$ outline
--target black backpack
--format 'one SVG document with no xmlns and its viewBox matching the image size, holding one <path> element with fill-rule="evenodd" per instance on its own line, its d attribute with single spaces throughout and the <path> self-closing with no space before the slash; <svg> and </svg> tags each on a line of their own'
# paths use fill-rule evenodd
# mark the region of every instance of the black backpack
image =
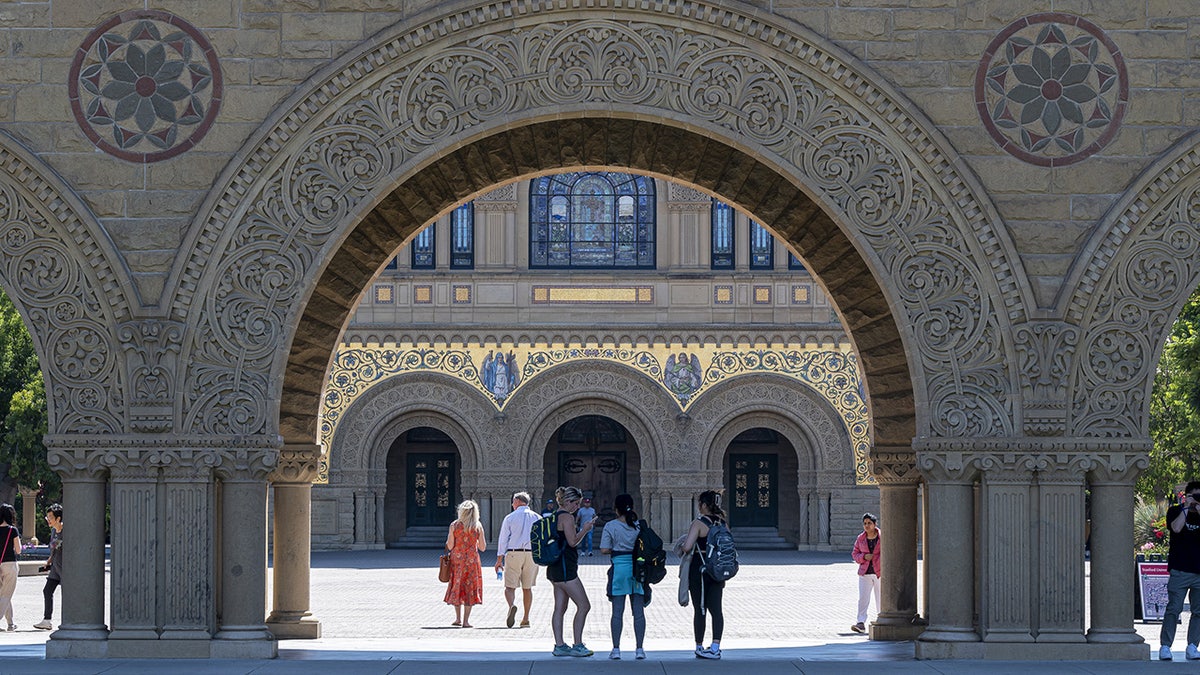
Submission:
<svg viewBox="0 0 1200 675">
<path fill-rule="evenodd" d="M 655 584 L 663 580 L 666 575 L 666 556 L 663 546 L 663 540 L 649 526 L 645 520 L 638 520 L 639 531 L 634 545 L 633 556 L 633 576 L 634 580 L 644 585 Z"/>
<path fill-rule="evenodd" d="M 707 536 L 707 545 L 702 558 L 702 572 L 707 575 L 713 580 L 723 582 L 735 576 L 739 569 L 739 564 L 732 534 L 726 524 L 720 520 L 706 519 L 709 529 Z"/>
<path fill-rule="evenodd" d="M 530 548 L 533 561 L 539 565 L 546 566 L 556 563 L 562 558 L 563 550 L 557 536 L 557 525 L 558 515 L 556 513 L 544 517 L 533 523 L 530 530 Z"/>
</svg>

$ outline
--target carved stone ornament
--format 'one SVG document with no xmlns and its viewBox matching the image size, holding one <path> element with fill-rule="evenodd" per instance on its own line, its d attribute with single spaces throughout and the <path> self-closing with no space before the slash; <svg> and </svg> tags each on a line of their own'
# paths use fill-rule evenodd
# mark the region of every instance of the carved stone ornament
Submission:
<svg viewBox="0 0 1200 675">
<path fill-rule="evenodd" d="M 109 261 L 115 259 L 104 239 L 93 234 L 102 231 L 86 209 L 52 171 L 0 131 L 0 283 L 20 310 L 37 345 L 48 388 L 49 426 L 50 433 L 120 433 L 127 430 L 126 376 L 120 366 L 121 354 L 113 327 L 129 315 L 129 306 L 117 280 L 123 277 Z"/>
<path fill-rule="evenodd" d="M 1024 307 L 1019 261 L 980 185 L 962 172 L 949 144 L 882 80 L 800 25 L 729 2 L 624 3 L 594 9 L 584 0 L 547 5 L 510 1 L 480 3 L 421 25 L 398 26 L 345 57 L 260 134 L 206 204 L 172 310 L 197 321 L 185 360 L 190 364 L 189 389 L 183 393 L 185 432 L 261 433 L 277 423 L 264 407 L 284 380 L 277 345 L 290 343 L 291 326 L 315 284 L 327 246 L 355 225 L 351 215 L 393 187 L 440 148 L 566 109 L 638 112 L 700 129 L 735 146 L 753 148 L 816 196 L 860 245 L 899 309 L 900 331 L 911 336 L 929 433 L 940 436 L 1012 435 L 1014 380 L 1006 322 Z"/>
<path fill-rule="evenodd" d="M 164 432 L 172 430 L 179 356 L 184 328 L 182 323 L 152 320 L 124 323 L 118 329 L 118 335 L 126 356 L 131 430 L 135 432 Z"/>
<path fill-rule="evenodd" d="M 1147 432 L 1149 403 L 1146 399 L 1157 365 L 1159 351 L 1186 299 L 1200 283 L 1200 173 L 1200 147 L 1191 139 L 1146 172 L 1141 184 L 1127 191 L 1130 196 L 1113 209 L 1114 215 L 1100 225 L 1095 258 L 1085 267 L 1068 308 L 1067 321 L 1089 328 L 1079 339 L 1078 358 L 1072 371 L 1069 386 L 1073 394 L 1068 431 L 1072 435 L 1104 437 L 1141 436 Z"/>
<path fill-rule="evenodd" d="M 1060 322 L 1038 322 L 1015 326 L 1015 345 L 1019 360 L 1017 372 L 1021 376 L 1024 429 L 1026 433 L 1036 436 L 1057 436 L 1065 433 L 1068 407 L 1068 393 L 1069 375 L 1074 364 L 1079 337 L 1079 328 Z"/>
<path fill-rule="evenodd" d="M 878 483 L 882 485 L 897 485 L 914 484 L 920 481 L 921 477 L 916 465 L 916 457 L 910 448 L 882 448 L 876 447 L 871 450 L 869 461 L 870 468 Z"/>
<path fill-rule="evenodd" d="M 111 435 L 62 434 L 45 436 L 48 452 L 48 464 L 66 480 L 95 479 L 108 475 L 146 478 L 157 475 L 186 477 L 190 480 L 208 480 L 213 475 L 223 479 L 265 480 L 267 474 L 277 465 L 281 440 L 277 437 L 165 437 L 161 435 Z"/>
<path fill-rule="evenodd" d="M 915 443 L 918 467 L 930 480 L 948 482 L 969 481 L 982 476 L 993 482 L 1027 483 L 1036 475 L 1038 482 L 1073 484 L 1082 482 L 1086 478 L 1095 484 L 1129 484 L 1148 464 L 1148 453 L 1152 446 L 1150 439 L 1040 438 L 1023 438 L 1008 439 L 988 438 L 964 439 L 922 439 Z"/>
</svg>

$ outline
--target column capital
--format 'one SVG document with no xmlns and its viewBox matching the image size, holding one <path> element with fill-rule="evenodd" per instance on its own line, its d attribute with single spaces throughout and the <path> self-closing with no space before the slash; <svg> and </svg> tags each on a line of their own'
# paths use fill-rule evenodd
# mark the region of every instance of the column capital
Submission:
<svg viewBox="0 0 1200 675">
<path fill-rule="evenodd" d="M 1108 453 L 1098 453 L 1093 456 L 1093 461 L 1087 472 L 1089 482 L 1095 485 L 1132 486 L 1138 474 L 1149 466 L 1150 460 L 1148 452 L 1112 452 Z"/>
<path fill-rule="evenodd" d="M 979 476 L 979 467 L 970 454 L 961 452 L 922 451 L 917 453 L 916 465 L 927 481 L 941 483 L 971 483 Z"/>
<path fill-rule="evenodd" d="M 279 451 L 278 463 L 268 478 L 274 483 L 312 483 L 317 477 L 319 460 L 324 456 L 324 446 L 316 444 L 285 443 Z"/>
<path fill-rule="evenodd" d="M 911 446 L 875 446 L 869 451 L 868 462 L 871 472 L 881 485 L 902 485 L 909 484 L 916 485 L 922 478 L 916 466 L 916 457 Z"/>
</svg>

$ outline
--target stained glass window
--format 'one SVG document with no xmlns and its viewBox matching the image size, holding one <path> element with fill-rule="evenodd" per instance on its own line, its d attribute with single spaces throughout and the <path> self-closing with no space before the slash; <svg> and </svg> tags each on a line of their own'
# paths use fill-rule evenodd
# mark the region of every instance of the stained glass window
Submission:
<svg viewBox="0 0 1200 675">
<path fill-rule="evenodd" d="M 413 269 L 432 269 L 436 267 L 435 246 L 435 227 L 431 225 L 419 233 L 411 242 L 411 265 Z"/>
<path fill-rule="evenodd" d="M 764 226 L 751 220 L 749 233 L 750 239 L 750 254 L 749 267 L 753 270 L 769 270 L 774 268 L 774 237 Z"/>
<path fill-rule="evenodd" d="M 617 269 L 654 269 L 656 265 L 656 224 L 654 183 L 652 178 L 614 172 L 574 172 L 536 178 L 532 181 L 530 192 L 530 268 Z"/>
<path fill-rule="evenodd" d="M 804 270 L 806 269 L 803 262 L 793 254 L 789 252 L 788 257 L 788 270 Z"/>
<path fill-rule="evenodd" d="M 469 202 L 457 208 L 451 213 L 451 232 L 450 269 L 472 269 L 474 265 L 474 227 L 473 202 Z"/>
<path fill-rule="evenodd" d="M 711 220 L 712 245 L 711 250 L 711 269 L 735 269 L 734 248 L 735 210 L 729 205 L 714 199 L 712 203 Z"/>
</svg>

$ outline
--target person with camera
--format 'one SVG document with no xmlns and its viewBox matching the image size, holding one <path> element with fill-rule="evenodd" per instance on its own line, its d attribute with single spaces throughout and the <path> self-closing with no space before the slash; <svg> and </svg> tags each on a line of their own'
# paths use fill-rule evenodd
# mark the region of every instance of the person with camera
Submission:
<svg viewBox="0 0 1200 675">
<path fill-rule="evenodd" d="M 1196 615 L 1200 597 L 1200 480 L 1187 483 L 1182 503 L 1169 508 L 1165 519 L 1170 530 L 1168 561 L 1169 574 L 1168 587 L 1168 602 L 1164 613 L 1160 639 L 1159 660 L 1172 660 L 1171 648 L 1184 601 L 1190 590 L 1192 600 L 1191 615 L 1188 625 L 1186 655 L 1187 660 L 1200 660 L 1200 622 Z"/>
</svg>

